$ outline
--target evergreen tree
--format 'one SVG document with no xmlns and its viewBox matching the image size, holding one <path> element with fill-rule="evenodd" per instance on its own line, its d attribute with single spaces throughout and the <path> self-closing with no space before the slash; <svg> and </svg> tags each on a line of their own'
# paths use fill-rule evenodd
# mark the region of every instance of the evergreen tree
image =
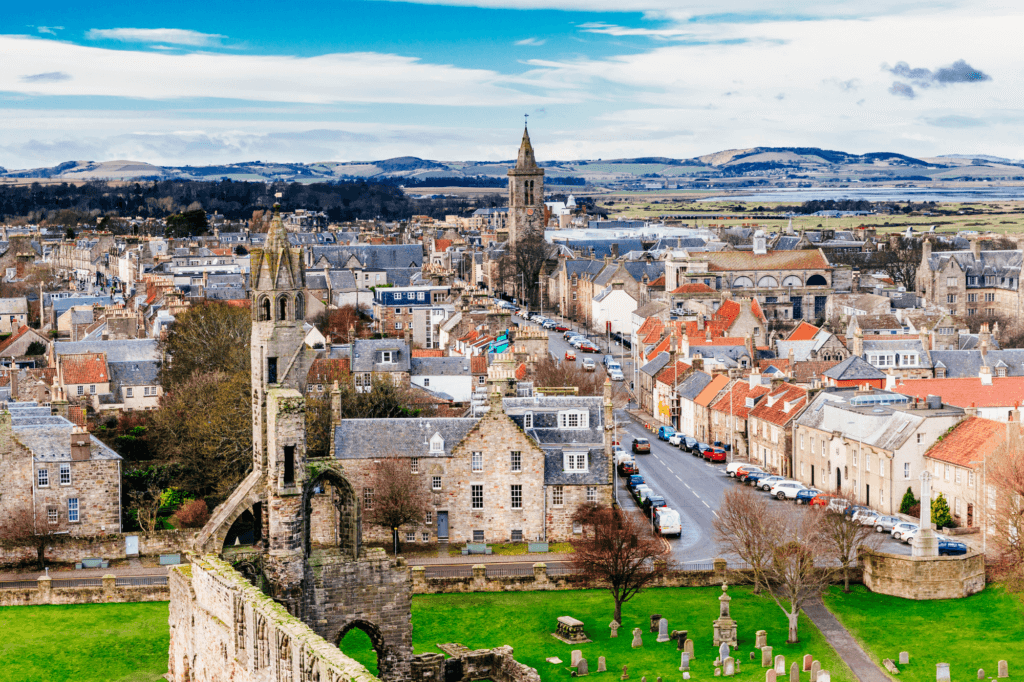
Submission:
<svg viewBox="0 0 1024 682">
<path fill-rule="evenodd" d="M 939 493 L 937 497 L 931 502 L 931 520 L 938 529 L 954 527 L 955 524 L 952 518 L 949 505 L 943 494 Z"/>
<path fill-rule="evenodd" d="M 902 499 L 900 507 L 900 513 L 905 514 L 909 514 L 912 507 L 918 504 L 919 501 L 916 499 L 912 491 L 912 488 L 908 486 L 905 494 Z"/>
</svg>

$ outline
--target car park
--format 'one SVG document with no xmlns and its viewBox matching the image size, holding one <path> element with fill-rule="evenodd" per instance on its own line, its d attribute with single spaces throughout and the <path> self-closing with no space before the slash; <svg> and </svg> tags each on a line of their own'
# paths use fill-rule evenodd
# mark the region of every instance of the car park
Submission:
<svg viewBox="0 0 1024 682">
<path fill-rule="evenodd" d="M 901 521 L 893 526 L 890 532 L 891 536 L 895 539 L 900 540 L 909 532 L 918 528 L 917 524 Z"/>
<path fill-rule="evenodd" d="M 776 483 L 787 480 L 785 477 L 777 475 L 772 475 L 759 478 L 753 485 L 763 491 L 768 492 Z"/>
<path fill-rule="evenodd" d="M 661 535 L 670 535 L 681 536 L 681 520 L 678 512 L 666 506 L 655 509 L 655 519 L 654 524 L 656 532 Z"/>
<path fill-rule="evenodd" d="M 651 449 L 650 441 L 646 438 L 640 437 L 638 438 L 634 438 L 632 442 L 632 453 L 650 453 Z"/>
<path fill-rule="evenodd" d="M 803 490 L 798 491 L 795 498 L 795 503 L 800 504 L 809 505 L 812 499 L 821 494 L 822 491 L 812 488 L 806 488 Z"/>
<path fill-rule="evenodd" d="M 660 426 L 658 430 L 657 435 L 658 439 L 664 441 L 668 441 L 670 437 L 676 433 L 674 429 L 670 426 Z"/>
<path fill-rule="evenodd" d="M 780 500 L 790 499 L 794 499 L 797 493 L 805 488 L 801 482 L 790 480 L 784 480 L 775 483 L 770 490 L 770 495 Z"/>
<path fill-rule="evenodd" d="M 902 521 L 899 517 L 891 516 L 884 516 L 880 515 L 874 518 L 874 522 L 875 530 L 880 533 L 883 532 L 891 532 L 893 527 Z"/>
</svg>

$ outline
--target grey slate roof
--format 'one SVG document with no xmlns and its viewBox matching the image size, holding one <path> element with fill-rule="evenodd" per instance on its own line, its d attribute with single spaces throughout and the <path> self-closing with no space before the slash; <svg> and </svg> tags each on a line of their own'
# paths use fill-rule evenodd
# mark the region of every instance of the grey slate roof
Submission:
<svg viewBox="0 0 1024 682">
<path fill-rule="evenodd" d="M 111 392 L 116 392 L 121 386 L 159 386 L 158 375 L 160 366 L 158 362 L 108 362 L 108 371 L 111 387 Z"/>
<path fill-rule="evenodd" d="M 532 414 L 533 428 L 523 430 L 541 445 L 596 444 L 603 444 L 603 398 L 599 396 L 544 396 L 536 395 L 532 397 L 503 399 L 503 410 L 516 424 L 524 428 L 526 413 Z M 564 410 L 588 411 L 588 429 L 560 429 L 558 423 L 558 412 Z"/>
<path fill-rule="evenodd" d="M 108 363 L 157 361 L 161 359 L 157 340 L 151 339 L 107 340 L 98 339 L 75 342 L 55 342 L 54 347 L 55 354 L 66 355 L 89 353 L 106 353 Z"/>
<path fill-rule="evenodd" d="M 453 356 L 451 357 L 415 357 L 411 359 L 411 367 L 410 372 L 412 376 L 471 376 L 470 366 L 471 368 L 470 358 L 466 357 Z"/>
<path fill-rule="evenodd" d="M 952 251 L 933 253 L 929 259 L 928 264 L 930 269 L 936 271 L 944 268 L 952 258 L 968 276 L 977 276 L 990 275 L 1000 278 L 1013 278 L 1015 282 L 1013 289 L 1017 289 L 1024 259 L 1024 252 L 1017 250 L 1003 250 L 981 251 L 979 257 L 975 257 L 971 250 L 965 251 Z M 997 285 L 1007 287 L 1006 283 L 1001 283 L 997 281 Z M 982 286 L 980 281 L 977 286 Z"/>
<path fill-rule="evenodd" d="M 603 261 L 598 260 L 580 259 L 575 260 L 569 260 L 565 261 L 566 278 L 570 278 L 575 274 L 578 278 L 590 273 L 591 276 L 596 276 L 604 266 Z"/>
<path fill-rule="evenodd" d="M 642 240 L 624 238 L 622 239 L 567 239 L 563 243 L 571 249 L 581 251 L 586 255 L 592 254 L 593 258 L 600 259 L 610 255 L 614 256 L 612 245 L 617 243 L 619 256 L 634 250 L 643 250 Z"/>
<path fill-rule="evenodd" d="M 665 274 L 665 261 L 656 261 L 639 260 L 624 263 L 624 268 L 628 271 L 635 281 L 640 282 L 646 274 L 648 281 L 654 280 Z"/>
<path fill-rule="evenodd" d="M 839 381 L 885 379 L 886 374 L 873 366 L 860 357 L 852 354 L 850 357 L 822 373 L 823 376 Z"/>
<path fill-rule="evenodd" d="M 544 485 L 597 485 L 606 484 L 610 477 L 610 464 L 609 459 L 602 448 L 588 448 L 588 472 L 565 472 L 564 467 L 564 452 L 578 452 L 582 449 L 572 448 L 544 449 L 545 458 Z"/>
<path fill-rule="evenodd" d="M 947 351 L 931 350 L 930 354 L 932 362 L 935 368 L 943 367 L 946 371 L 946 378 L 954 378 L 975 377 L 979 376 L 982 359 L 980 350 L 965 350 Z M 988 350 L 985 359 L 989 367 L 996 368 L 1001 361 L 1006 367 L 1006 376 L 1012 377 L 1019 376 L 1024 376 L 1024 349 L 1009 349 L 1005 350 Z"/>
<path fill-rule="evenodd" d="M 670 361 L 670 355 L 666 352 L 662 352 L 640 368 L 640 372 L 650 376 L 654 376 L 664 368 Z"/>
<path fill-rule="evenodd" d="M 98 304 L 104 306 L 109 306 L 118 303 L 123 303 L 123 299 L 119 296 L 115 298 L 110 296 L 76 296 L 65 298 L 52 298 L 52 305 L 55 315 L 58 317 L 74 306 Z"/>
<path fill-rule="evenodd" d="M 676 392 L 680 398 L 684 398 L 693 401 L 705 387 L 712 381 L 712 377 L 707 373 L 700 371 L 696 371 L 687 376 L 676 388 Z"/>
<path fill-rule="evenodd" d="M 863 346 L 865 353 L 870 351 L 885 352 L 915 351 L 918 355 L 920 367 L 930 367 L 932 366 L 924 347 L 920 339 L 904 339 L 898 340 L 882 337 L 865 337 L 863 341 Z"/>
<path fill-rule="evenodd" d="M 50 415 L 50 407 L 39 407 L 34 403 L 8 403 L 11 416 L 12 429 L 19 442 L 31 451 L 36 461 L 45 462 L 49 461 L 56 462 L 71 461 L 70 442 L 74 424 L 63 417 Z M 121 460 L 120 456 L 95 437 L 91 436 L 91 460 Z"/>
<path fill-rule="evenodd" d="M 479 421 L 475 418 L 422 418 L 418 419 L 344 419 L 334 428 L 335 456 L 339 459 L 362 459 L 388 457 L 428 458 L 450 457 L 453 449 Z M 430 453 L 429 441 L 436 432 L 444 439 L 444 453 Z"/>
<path fill-rule="evenodd" d="M 410 353 L 408 344 L 404 340 L 394 339 L 356 339 L 351 362 L 352 372 L 410 372 Z M 387 363 L 378 362 L 379 352 L 386 351 L 398 351 L 397 362 Z"/>
<path fill-rule="evenodd" d="M 423 261 L 423 248 L 421 244 L 395 245 L 391 244 L 379 245 L 325 245 L 310 246 L 306 248 L 311 263 L 315 263 L 323 256 L 334 266 L 342 269 L 353 255 L 366 268 L 374 269 L 421 268 Z"/>
</svg>

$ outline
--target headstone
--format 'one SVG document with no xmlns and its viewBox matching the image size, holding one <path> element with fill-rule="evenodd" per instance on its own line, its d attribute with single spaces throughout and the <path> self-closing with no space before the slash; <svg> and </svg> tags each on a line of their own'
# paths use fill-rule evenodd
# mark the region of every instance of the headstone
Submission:
<svg viewBox="0 0 1024 682">
<path fill-rule="evenodd" d="M 936 682 L 950 682 L 950 663 L 938 663 L 936 666 Z"/>
<path fill-rule="evenodd" d="M 640 628 L 634 628 L 633 633 L 632 648 L 639 648 L 643 646 L 641 634 L 642 632 Z"/>
<path fill-rule="evenodd" d="M 687 639 L 684 646 L 684 651 L 688 654 L 690 662 L 696 660 L 694 652 L 694 644 L 692 639 Z"/>
<path fill-rule="evenodd" d="M 610 632 L 610 638 L 618 638 L 617 631 L 620 626 L 620 622 L 614 620 L 609 624 Z"/>
<path fill-rule="evenodd" d="M 662 680 L 661 676 L 659 676 L 656 678 L 656 682 L 662 682 Z"/>
<path fill-rule="evenodd" d="M 653 633 L 658 631 L 659 623 L 662 617 L 661 614 L 652 614 L 650 617 L 650 629 L 649 631 Z"/>
<path fill-rule="evenodd" d="M 820 671 L 820 662 L 815 659 L 812 663 L 810 673 L 810 682 L 818 682 L 818 678 Z"/>
<path fill-rule="evenodd" d="M 555 657 L 550 657 L 546 659 L 547 662 L 553 664 L 560 664 L 563 662 L 561 658 Z"/>
<path fill-rule="evenodd" d="M 904 665 L 909 664 L 909 653 L 905 651 L 899 653 L 899 657 L 898 661 L 900 665 Z"/>
<path fill-rule="evenodd" d="M 895 664 L 891 659 L 883 659 L 883 665 L 889 673 L 895 675 L 899 674 L 899 670 Z"/>
<path fill-rule="evenodd" d="M 738 640 L 737 633 L 738 627 L 736 621 L 731 618 L 730 613 L 730 604 L 731 598 L 727 593 L 727 585 L 723 582 L 722 589 L 722 594 L 719 599 L 720 605 L 720 617 L 713 622 L 713 630 L 714 634 L 713 641 L 714 645 L 717 646 L 722 643 L 726 643 L 734 647 L 738 647 Z"/>
<path fill-rule="evenodd" d="M 646 682 L 646 676 L 642 676 L 641 678 L 641 682 Z"/>
<path fill-rule="evenodd" d="M 778 675 L 785 675 L 786 671 L 785 662 L 785 658 L 781 653 L 775 657 L 774 666 L 775 670 Z"/>
<path fill-rule="evenodd" d="M 674 630 L 670 632 L 670 639 L 677 641 L 677 651 L 683 651 L 688 635 L 688 631 L 684 630 Z"/>
<path fill-rule="evenodd" d="M 766 671 L 765 682 L 776 682 L 777 676 L 774 669 L 770 667 L 770 669 Z"/>
<path fill-rule="evenodd" d="M 722 674 L 722 670 L 720 667 L 716 667 L 715 670 L 715 677 L 720 677 Z"/>
<path fill-rule="evenodd" d="M 660 618 L 658 626 L 658 636 L 656 640 L 658 642 L 666 642 L 670 640 L 668 628 L 668 621 L 664 618 Z"/>
<path fill-rule="evenodd" d="M 803 662 L 802 671 L 807 673 L 810 669 L 813 661 L 813 655 L 808 654 L 803 657 Z"/>
<path fill-rule="evenodd" d="M 718 653 L 719 651 L 719 660 L 723 662 L 730 656 L 730 648 L 728 643 L 723 642 L 719 646 Z"/>
<path fill-rule="evenodd" d="M 755 660 L 756 654 L 756 652 L 752 651 L 750 653 L 750 659 L 751 661 Z"/>
<path fill-rule="evenodd" d="M 685 680 L 689 680 L 690 678 L 690 674 L 687 670 L 686 672 L 683 672 L 683 679 Z"/>
<path fill-rule="evenodd" d="M 773 659 L 773 651 L 772 647 L 768 646 L 761 647 L 762 657 L 762 661 L 761 663 L 762 667 L 771 667 Z"/>
<path fill-rule="evenodd" d="M 985 676 L 984 669 L 978 669 L 977 674 L 977 679 L 979 680 L 983 680 Z"/>
<path fill-rule="evenodd" d="M 724 676 L 731 676 L 735 675 L 735 661 L 733 657 L 727 656 L 723 661 L 724 672 L 723 673 Z"/>
<path fill-rule="evenodd" d="M 576 673 L 578 677 L 585 676 L 589 674 L 589 667 L 588 662 L 586 658 L 581 658 L 578 663 Z"/>
<path fill-rule="evenodd" d="M 628 666 L 624 665 L 622 670 L 622 674 L 620 678 L 620 680 L 627 680 L 629 679 L 628 670 Z"/>
<path fill-rule="evenodd" d="M 689 663 L 690 661 L 689 656 L 685 651 L 681 653 L 681 657 L 679 670 L 684 672 L 689 670 Z"/>
<path fill-rule="evenodd" d="M 790 682 L 799 682 L 800 677 L 799 676 L 800 671 L 797 663 L 794 661 L 791 666 L 790 671 Z"/>
<path fill-rule="evenodd" d="M 598 659 L 598 665 L 597 672 L 606 672 L 606 660 L 604 656 L 600 656 Z"/>
<path fill-rule="evenodd" d="M 830 672 L 827 670 L 821 670 L 819 673 L 817 682 L 831 682 L 830 676 Z"/>
<path fill-rule="evenodd" d="M 998 678 L 1009 678 L 1008 669 L 1008 664 L 1006 660 L 999 660 L 998 663 L 998 670 L 997 674 Z"/>
<path fill-rule="evenodd" d="M 576 667 L 582 657 L 582 650 L 571 650 L 571 660 L 570 667 Z"/>
<path fill-rule="evenodd" d="M 759 630 L 756 632 L 755 647 L 756 649 L 760 649 L 767 646 L 767 634 L 765 630 Z"/>
</svg>

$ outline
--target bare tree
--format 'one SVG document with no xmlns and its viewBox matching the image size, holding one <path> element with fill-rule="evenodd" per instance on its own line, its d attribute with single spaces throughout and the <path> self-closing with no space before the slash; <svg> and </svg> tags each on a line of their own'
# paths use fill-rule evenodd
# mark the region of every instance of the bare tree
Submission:
<svg viewBox="0 0 1024 682">
<path fill-rule="evenodd" d="M 617 508 L 597 507 L 583 507 L 573 518 L 583 526 L 582 536 L 571 541 L 574 550 L 572 564 L 589 581 L 604 585 L 609 591 L 614 601 L 614 621 L 622 623 L 622 605 L 661 577 L 665 569 L 664 562 L 656 561 L 664 551 L 662 544 L 652 533 L 649 527 L 639 516 L 628 514 Z"/>
<path fill-rule="evenodd" d="M 537 387 L 576 387 L 580 396 L 594 396 L 603 394 L 604 373 L 596 371 L 592 372 L 584 371 L 576 362 L 555 360 L 547 357 L 536 363 L 534 370 L 534 382 Z"/>
<path fill-rule="evenodd" d="M 878 546 L 880 537 L 874 530 L 874 526 L 863 524 L 844 513 L 826 510 L 821 519 L 821 531 L 823 544 L 830 549 L 829 554 L 839 561 L 844 581 L 844 592 L 849 593 L 850 573 L 863 549 L 872 549 Z"/>
<path fill-rule="evenodd" d="M 769 498 L 741 485 L 726 491 L 713 524 L 718 543 L 752 567 L 753 571 L 755 594 L 759 594 L 764 586 L 763 579 L 765 567 L 771 559 L 773 548 L 772 543 L 777 534 L 774 526 L 780 522 L 777 505 L 773 505 Z"/>
<path fill-rule="evenodd" d="M 772 549 L 769 561 L 764 566 L 762 579 L 769 587 L 768 592 L 787 617 L 789 634 L 787 643 L 799 643 L 798 626 L 799 614 L 805 604 L 818 598 L 831 581 L 832 573 L 827 567 L 816 565 L 816 559 L 830 559 L 828 547 L 823 538 L 821 517 L 826 512 L 814 507 L 801 514 L 791 514 L 779 517 L 782 522 L 774 525 L 775 534 L 772 538 Z"/>
<path fill-rule="evenodd" d="M 152 482 L 146 489 L 134 490 L 128 493 L 131 504 L 131 509 L 136 512 L 136 521 L 141 529 L 145 532 L 151 532 L 156 530 L 159 512 L 161 505 L 161 496 L 162 490 L 161 486 Z"/>
<path fill-rule="evenodd" d="M 374 462 L 370 483 L 372 490 L 371 504 L 364 509 L 367 520 L 378 525 L 391 529 L 395 554 L 400 551 L 399 528 L 404 525 L 422 523 L 429 499 L 425 486 L 421 477 L 413 473 L 409 459 L 392 456 Z"/>
<path fill-rule="evenodd" d="M 54 535 L 67 533 L 66 517 L 61 509 L 54 507 L 46 508 L 46 518 L 37 519 L 32 504 L 28 503 L 19 506 L 0 516 L 0 541 L 6 545 L 35 547 L 36 553 L 36 562 L 41 571 L 45 566 L 45 550 Z"/>
<path fill-rule="evenodd" d="M 1011 433 L 1004 445 L 989 456 L 985 478 L 987 482 L 989 499 L 995 498 L 995 505 L 986 521 L 986 532 L 991 532 L 991 543 L 995 550 L 997 568 L 1012 591 L 1024 591 L 1024 442 L 1020 433 Z"/>
</svg>

